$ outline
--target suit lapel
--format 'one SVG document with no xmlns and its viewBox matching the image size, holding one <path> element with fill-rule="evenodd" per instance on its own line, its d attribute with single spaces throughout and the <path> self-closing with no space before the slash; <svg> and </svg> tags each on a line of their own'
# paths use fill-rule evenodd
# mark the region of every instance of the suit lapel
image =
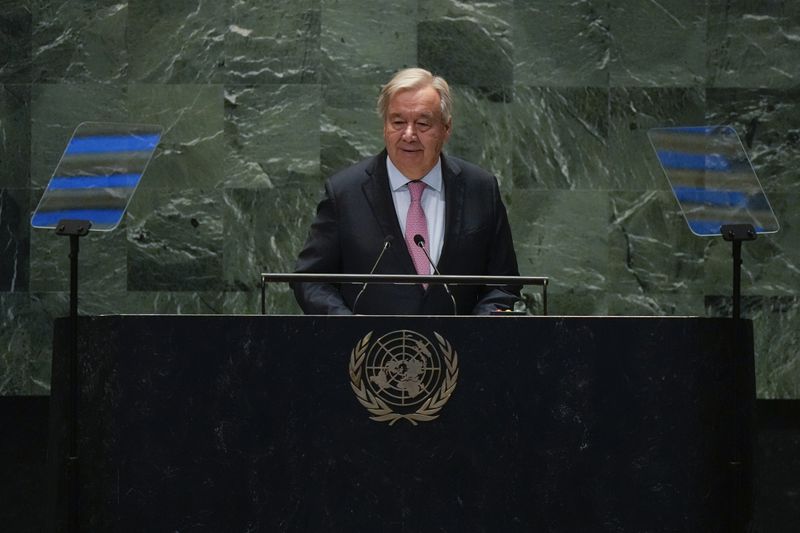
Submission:
<svg viewBox="0 0 800 533">
<path fill-rule="evenodd" d="M 386 152 L 385 150 L 375 157 L 372 164 L 366 169 L 371 178 L 363 184 L 362 189 L 369 204 L 373 214 L 384 236 L 394 236 L 394 241 L 387 251 L 394 259 L 395 264 L 399 266 L 402 272 L 392 272 L 399 274 L 412 274 L 416 273 L 412 260 L 405 243 L 403 232 L 399 225 L 389 183 L 388 173 L 386 165 Z"/>
<path fill-rule="evenodd" d="M 458 179 L 461 169 L 457 162 L 447 158 L 442 153 L 442 170 L 445 193 L 445 231 L 442 251 L 437 267 L 442 274 L 448 274 L 454 270 L 451 265 L 457 246 L 459 235 L 459 228 L 461 228 L 464 208 L 464 196 L 465 192 L 463 180 Z"/>
</svg>

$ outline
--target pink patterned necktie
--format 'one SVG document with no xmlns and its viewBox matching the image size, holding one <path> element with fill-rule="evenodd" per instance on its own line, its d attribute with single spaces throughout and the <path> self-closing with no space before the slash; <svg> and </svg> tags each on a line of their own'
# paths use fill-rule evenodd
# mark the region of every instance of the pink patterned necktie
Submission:
<svg viewBox="0 0 800 533">
<path fill-rule="evenodd" d="M 417 274 L 424 275 L 430 275 L 430 265 L 423 250 L 414 242 L 414 235 L 422 235 L 426 246 L 428 246 L 428 234 L 427 221 L 421 203 L 421 198 L 426 185 L 423 181 L 409 181 L 408 188 L 411 195 L 411 202 L 407 214 L 405 233 L 405 238 L 408 249 L 413 261 Z"/>
</svg>

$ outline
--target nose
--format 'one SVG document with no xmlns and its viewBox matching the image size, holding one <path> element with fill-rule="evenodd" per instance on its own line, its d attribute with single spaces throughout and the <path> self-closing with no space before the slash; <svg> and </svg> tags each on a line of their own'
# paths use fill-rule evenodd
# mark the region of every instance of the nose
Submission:
<svg viewBox="0 0 800 533">
<path fill-rule="evenodd" d="M 407 142 L 412 142 L 416 140 L 417 136 L 415 125 L 413 122 L 409 122 L 405 129 L 403 131 L 403 140 Z"/>
</svg>

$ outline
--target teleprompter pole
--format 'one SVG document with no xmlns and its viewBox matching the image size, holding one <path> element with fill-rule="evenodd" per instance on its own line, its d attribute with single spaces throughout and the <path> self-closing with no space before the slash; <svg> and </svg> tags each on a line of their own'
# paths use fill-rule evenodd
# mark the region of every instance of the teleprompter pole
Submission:
<svg viewBox="0 0 800 533">
<path fill-rule="evenodd" d="M 729 225 L 722 225 L 720 229 L 723 239 L 732 243 L 733 270 L 732 305 L 732 318 L 739 320 L 741 313 L 741 307 L 740 303 L 741 299 L 740 291 L 741 281 L 741 267 L 742 263 L 741 254 L 741 246 L 743 241 L 755 240 L 757 235 L 753 226 L 749 224 L 733 224 Z"/>
<path fill-rule="evenodd" d="M 68 372 L 67 407 L 68 424 L 66 473 L 67 507 L 67 517 L 66 530 L 70 533 L 77 533 L 79 529 L 79 493 L 78 410 L 79 392 L 78 353 L 78 272 L 79 238 L 88 234 L 92 222 L 85 220 L 61 220 L 56 227 L 56 234 L 60 236 L 68 236 L 70 240 L 70 302 L 69 307 L 70 329 Z"/>
<path fill-rule="evenodd" d="M 752 457 L 753 450 L 752 441 L 748 440 L 746 436 L 747 432 L 741 428 L 737 428 L 739 433 L 734 440 L 734 449 L 729 462 L 731 478 L 734 487 L 730 518 L 732 531 L 741 532 L 746 531 L 747 524 L 751 518 L 752 505 L 752 495 L 747 488 L 749 484 L 745 482 L 745 477 L 752 477 L 752 467 L 744 463 L 744 457 Z M 754 227 L 750 224 L 733 224 L 721 226 L 720 230 L 724 240 L 732 242 L 732 260 L 733 264 L 732 277 L 732 326 L 735 340 L 734 347 L 744 346 L 742 339 L 743 333 L 740 321 L 741 315 L 741 271 L 742 259 L 741 254 L 742 242 L 755 240 L 757 235 Z M 740 393 L 755 396 L 755 391 L 744 385 L 741 376 L 741 367 L 744 359 L 736 360 L 734 367 L 736 374 L 735 380 L 737 387 L 743 387 Z M 742 413 L 748 420 L 741 420 L 745 427 L 753 428 L 752 413 Z"/>
</svg>

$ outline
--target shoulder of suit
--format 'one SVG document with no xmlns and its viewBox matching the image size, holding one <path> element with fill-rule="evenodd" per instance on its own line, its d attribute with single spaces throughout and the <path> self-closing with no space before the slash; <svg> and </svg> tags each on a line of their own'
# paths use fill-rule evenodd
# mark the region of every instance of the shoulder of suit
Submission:
<svg viewBox="0 0 800 533">
<path fill-rule="evenodd" d="M 481 182 L 491 182 L 496 179 L 493 174 L 479 166 L 462 159 L 449 155 L 445 155 L 445 161 L 451 172 L 460 179 L 469 180 L 475 180 Z"/>
</svg>

